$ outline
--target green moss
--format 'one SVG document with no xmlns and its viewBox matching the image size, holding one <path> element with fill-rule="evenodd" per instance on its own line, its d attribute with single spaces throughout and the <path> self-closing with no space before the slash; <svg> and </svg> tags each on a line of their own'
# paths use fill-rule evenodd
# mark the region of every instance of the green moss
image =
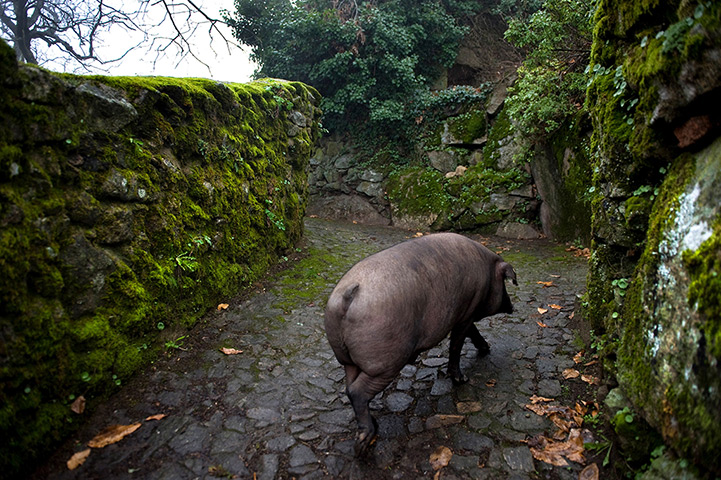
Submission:
<svg viewBox="0 0 721 480">
<path fill-rule="evenodd" d="M 713 234 L 695 251 L 686 250 L 683 254 L 683 261 L 689 272 L 690 281 L 688 299 L 690 306 L 700 314 L 704 320 L 703 331 L 709 353 L 714 356 L 717 361 L 721 363 L 721 219 L 719 219 L 713 229 Z"/>
<path fill-rule="evenodd" d="M 17 68 L 14 58 L 11 65 L 1 64 L 0 94 L 4 107 L 0 113 L 0 255 L 0 315 L 2 332 L 10 332 L 0 347 L 0 355 L 9 360 L 0 367 L 0 436 L 7 440 L 0 451 L 0 466 L 10 476 L 74 429 L 68 396 L 83 393 L 91 407 L 150 360 L 159 344 L 157 325 L 161 322 L 170 330 L 192 326 L 207 309 L 230 297 L 257 278 L 301 237 L 308 190 L 306 171 L 313 142 L 318 138 L 318 92 L 299 83 L 272 81 L 274 92 L 266 89 L 268 82 L 224 85 L 212 80 L 54 75 L 32 67 Z M 103 130 L 87 117 L 86 99 L 74 87 L 86 83 L 109 86 L 125 96 L 139 115 L 120 129 Z M 284 111 L 278 111 L 273 94 L 283 95 L 311 121 L 310 127 L 289 139 Z M 31 77 L 43 98 L 34 102 L 24 102 L 19 87 Z"/>
<path fill-rule="evenodd" d="M 488 167 L 496 167 L 497 153 L 502 141 L 510 136 L 512 132 L 512 127 L 509 115 L 506 109 L 502 109 L 493 122 L 488 135 L 488 140 L 483 150 L 483 154 L 484 164 Z"/>
</svg>

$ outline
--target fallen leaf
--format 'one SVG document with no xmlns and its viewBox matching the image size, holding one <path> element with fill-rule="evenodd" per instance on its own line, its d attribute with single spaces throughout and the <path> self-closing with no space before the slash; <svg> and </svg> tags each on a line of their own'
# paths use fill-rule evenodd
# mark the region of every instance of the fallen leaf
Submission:
<svg viewBox="0 0 721 480">
<path fill-rule="evenodd" d="M 573 320 L 571 319 L 573 319 L 575 315 L 575 311 L 574 311 L 569 315 L 569 319 Z"/>
<path fill-rule="evenodd" d="M 68 470 L 73 470 L 77 468 L 85 462 L 91 451 L 91 449 L 89 448 L 82 451 L 76 453 L 66 462 Z"/>
<path fill-rule="evenodd" d="M 135 431 L 142 425 L 141 422 L 129 425 L 113 425 L 106 428 L 93 438 L 88 444 L 89 447 L 96 448 L 102 448 L 108 445 L 116 443 Z"/>
<path fill-rule="evenodd" d="M 598 363 L 598 360 L 596 359 L 593 360 L 588 362 L 583 365 L 585 366 L 591 366 Z"/>
<path fill-rule="evenodd" d="M 166 417 L 168 415 L 164 414 L 158 414 L 150 416 L 146 418 L 145 417 L 145 421 L 158 420 L 160 420 Z"/>
<path fill-rule="evenodd" d="M 417 233 L 413 236 L 416 238 L 420 237 L 424 235 L 422 232 L 415 232 Z"/>
<path fill-rule="evenodd" d="M 226 310 L 229 306 L 230 305 L 226 303 L 222 303 L 217 306 L 218 311 L 219 310 Z"/>
<path fill-rule="evenodd" d="M 583 350 L 574 355 L 574 359 L 573 357 L 575 363 L 577 364 L 582 363 L 585 352 L 584 350 Z"/>
<path fill-rule="evenodd" d="M 533 437 L 527 442 L 534 458 L 547 463 L 557 466 L 568 466 L 566 459 L 581 464 L 585 463 L 584 452 L 584 440 L 580 429 L 572 429 L 569 434 L 567 440 L 563 441 L 555 441 L 540 434 Z"/>
<path fill-rule="evenodd" d="M 466 417 L 463 415 L 437 414 L 430 417 L 426 420 L 426 429 L 430 430 L 444 426 L 461 423 Z"/>
<path fill-rule="evenodd" d="M 562 373 L 563 378 L 566 379 L 572 379 L 577 378 L 580 376 L 580 372 L 577 370 L 570 368 L 566 368 Z"/>
<path fill-rule="evenodd" d="M 596 463 L 592 463 L 586 467 L 581 471 L 579 475 L 578 480 L 599 480 L 599 469 Z"/>
<path fill-rule="evenodd" d="M 553 309 L 559 310 L 563 307 L 559 306 L 561 305 L 553 304 L 548 305 Z"/>
<path fill-rule="evenodd" d="M 243 351 L 232 348 L 220 348 L 220 351 L 223 353 L 227 355 L 234 355 L 238 354 L 243 353 Z"/>
<path fill-rule="evenodd" d="M 537 321 L 537 323 L 540 327 L 545 328 L 546 328 L 549 326 L 547 325 L 546 324 L 539 321 Z"/>
<path fill-rule="evenodd" d="M 495 379 L 490 379 L 484 384 L 488 387 L 495 387 L 497 380 Z"/>
<path fill-rule="evenodd" d="M 544 288 L 548 287 L 553 286 L 553 282 L 551 281 L 537 281 L 537 284 L 540 284 L 544 286 Z"/>
<path fill-rule="evenodd" d="M 596 377 L 589 375 L 584 375 L 581 375 L 581 379 L 585 382 L 594 385 L 600 385 L 600 381 L 601 380 Z"/>
<path fill-rule="evenodd" d="M 82 414 L 84 411 L 86 405 L 86 401 L 85 397 L 81 395 L 81 396 L 77 397 L 70 407 L 73 412 L 77 414 Z"/>
<path fill-rule="evenodd" d="M 435 470 L 439 470 L 444 467 L 448 465 L 453 455 L 452 451 L 448 447 L 440 446 L 435 451 L 431 453 L 429 460 L 431 467 Z"/>
<path fill-rule="evenodd" d="M 555 400 L 555 399 L 538 396 L 534 394 L 530 399 L 534 405 L 540 402 L 550 402 Z"/>
<path fill-rule="evenodd" d="M 543 309 L 545 308 L 538 307 L 537 310 L 539 314 L 544 314 L 548 312 L 548 309 Z"/>
</svg>

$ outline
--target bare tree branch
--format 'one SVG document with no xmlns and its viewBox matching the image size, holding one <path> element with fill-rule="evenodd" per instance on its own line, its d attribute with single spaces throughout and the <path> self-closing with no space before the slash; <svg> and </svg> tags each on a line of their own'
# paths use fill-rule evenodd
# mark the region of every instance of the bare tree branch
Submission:
<svg viewBox="0 0 721 480">
<path fill-rule="evenodd" d="M 123 0 L 0 0 L 0 36 L 12 44 L 18 59 L 29 63 L 42 64 L 60 58 L 65 65 L 75 64 L 84 70 L 96 69 L 122 60 L 134 49 L 145 48 L 157 55 L 153 63 L 173 53 L 178 57 L 178 65 L 189 56 L 210 68 L 195 45 L 194 40 L 200 28 L 206 27 L 213 53 L 212 43 L 218 39 L 231 51 L 231 47 L 240 47 L 228 37 L 221 28 L 227 24 L 224 20 L 214 17 L 196 0 L 140 0 L 135 7 L 129 9 Z M 124 40 L 134 37 L 123 51 L 111 58 L 100 57 L 98 49 L 111 29 L 116 35 L 125 33 Z M 159 33 L 169 24 L 171 33 Z"/>
</svg>

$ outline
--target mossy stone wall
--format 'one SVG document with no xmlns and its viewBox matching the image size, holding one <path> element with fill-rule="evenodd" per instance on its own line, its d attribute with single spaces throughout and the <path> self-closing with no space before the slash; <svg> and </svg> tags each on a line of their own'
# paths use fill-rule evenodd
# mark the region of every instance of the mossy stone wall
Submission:
<svg viewBox="0 0 721 480">
<path fill-rule="evenodd" d="M 191 326 L 208 308 L 228 299 L 259 276 L 300 238 L 308 194 L 307 171 L 311 151 L 318 135 L 318 92 L 302 84 L 269 79 L 249 84 L 225 84 L 203 79 L 87 77 L 54 74 L 36 67 L 18 65 L 11 49 L 0 41 L 0 351 L 0 470 L 11 476 L 64 437 L 81 419 L 69 406 L 82 394 L 90 409 L 156 355 L 164 333 Z"/>
<path fill-rule="evenodd" d="M 591 65 L 592 76 L 587 100 L 593 123 L 593 244 L 588 281 L 589 315 L 599 330 L 604 328 L 611 340 L 618 339 L 614 367 L 619 382 L 641 415 L 662 434 L 667 444 L 679 455 L 694 461 L 701 470 L 721 474 L 718 452 L 721 447 L 720 323 L 721 285 L 721 243 L 718 238 L 721 221 L 721 146 L 719 138 L 721 85 L 721 6 L 718 2 L 673 2 L 602 0 L 597 7 Z"/>
</svg>

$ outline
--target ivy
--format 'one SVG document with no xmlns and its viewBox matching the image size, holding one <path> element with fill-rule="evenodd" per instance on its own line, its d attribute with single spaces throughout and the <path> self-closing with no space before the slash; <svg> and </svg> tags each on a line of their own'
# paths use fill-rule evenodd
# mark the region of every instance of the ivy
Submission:
<svg viewBox="0 0 721 480">
<path fill-rule="evenodd" d="M 519 76 L 517 82 L 510 90 L 507 106 L 514 127 L 528 143 L 554 132 L 571 116 L 583 107 L 586 87 L 587 67 L 589 60 L 592 33 L 591 22 L 596 0 L 546 0 L 540 8 L 527 18 L 522 16 L 511 19 L 505 35 L 506 39 L 526 52 L 527 57 L 518 72 Z"/>
<path fill-rule="evenodd" d="M 225 11 L 225 16 L 239 42 L 251 47 L 252 57 L 260 64 L 257 77 L 274 77 L 305 82 L 317 88 L 323 96 L 321 107 L 324 113 L 324 125 L 331 131 L 342 133 L 364 129 L 370 135 L 379 132 L 398 138 L 406 137 L 422 99 L 429 90 L 429 85 L 440 76 L 444 68 L 451 66 L 455 60 L 459 43 L 466 31 L 460 20 L 463 16 L 478 11 L 482 5 L 472 0 L 403 0 L 340 2 L 325 0 L 235 0 L 236 10 L 233 15 Z"/>
</svg>

